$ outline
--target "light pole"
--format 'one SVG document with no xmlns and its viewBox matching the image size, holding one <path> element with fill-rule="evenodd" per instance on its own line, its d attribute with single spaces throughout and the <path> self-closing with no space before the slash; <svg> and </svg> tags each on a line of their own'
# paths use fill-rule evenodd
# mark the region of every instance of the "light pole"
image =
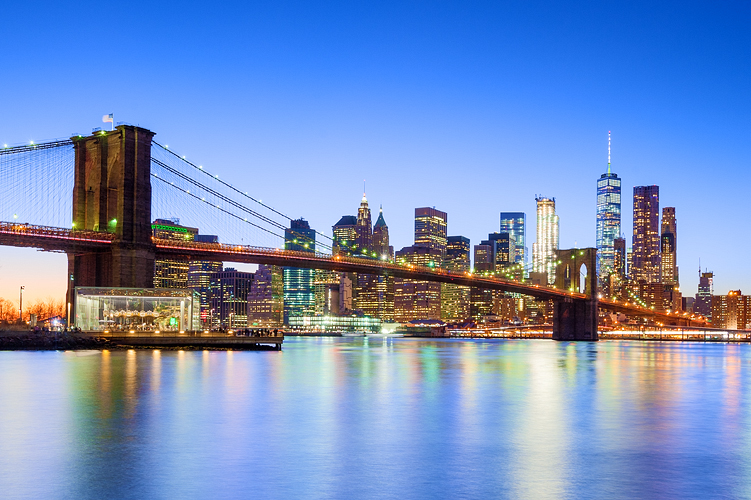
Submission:
<svg viewBox="0 0 751 500">
<path fill-rule="evenodd" d="M 23 295 L 23 291 L 25 288 L 25 286 L 20 286 L 20 290 L 19 307 L 19 321 L 22 322 L 23 320 L 23 315 L 22 313 L 23 309 L 22 305 Z"/>
</svg>

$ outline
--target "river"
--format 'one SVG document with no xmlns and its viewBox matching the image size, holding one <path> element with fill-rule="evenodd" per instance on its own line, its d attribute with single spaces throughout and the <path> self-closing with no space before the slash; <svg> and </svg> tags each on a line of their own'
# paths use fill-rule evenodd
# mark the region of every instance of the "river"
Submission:
<svg viewBox="0 0 751 500">
<path fill-rule="evenodd" d="M 751 404 L 749 400 L 750 345 L 605 341 L 597 343 L 562 343 L 546 340 L 439 340 L 373 337 L 369 338 L 290 338 L 281 352 L 174 351 L 0 352 L 0 498 L 275 498 L 294 499 L 317 498 L 518 498 L 522 499 L 679 498 L 751 498 Z"/>
</svg>

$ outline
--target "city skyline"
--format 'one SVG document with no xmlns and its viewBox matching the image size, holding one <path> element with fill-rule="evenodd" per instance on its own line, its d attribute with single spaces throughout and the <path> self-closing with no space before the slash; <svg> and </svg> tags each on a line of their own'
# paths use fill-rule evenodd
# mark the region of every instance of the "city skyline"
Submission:
<svg viewBox="0 0 751 500">
<path fill-rule="evenodd" d="M 34 57 L 18 61 L 17 79 L 5 82 L 5 120 L 0 125 L 0 143 L 13 144 L 89 132 L 105 114 L 155 130 L 157 139 L 240 185 L 259 188 L 259 196 L 295 217 L 305 217 L 320 232 L 350 210 L 365 177 L 372 206 L 383 205 L 395 249 L 411 243 L 414 207 L 435 206 L 449 214 L 448 235 L 466 235 L 473 246 L 497 228 L 500 211 L 526 212 L 530 253 L 535 226 L 535 192 L 557 197 L 561 247 L 594 246 L 596 207 L 591 183 L 606 169 L 605 133 L 613 130 L 613 168 L 623 181 L 622 230 L 630 242 L 632 187 L 659 184 L 663 206 L 676 207 L 682 232 L 677 264 L 683 293 L 695 293 L 699 261 L 713 273 L 716 291 L 751 290 L 751 269 L 744 260 L 751 236 L 735 227 L 743 223 L 743 187 L 749 176 L 743 144 L 749 139 L 748 67 L 736 62 L 748 60 L 749 36 L 741 24 L 745 11 L 739 6 L 716 7 L 649 5 L 651 23 L 643 20 L 639 6 L 603 5 L 581 17 L 575 8 L 551 5 L 543 18 L 533 6 L 489 7 L 466 12 L 457 7 L 400 5 L 384 8 L 340 5 L 301 8 L 305 15 L 291 16 L 281 5 L 257 12 L 240 9 L 231 20 L 216 12 L 207 17 L 186 9 L 180 25 L 160 23 L 149 54 L 126 54 L 117 63 L 101 60 L 84 68 L 53 57 L 42 67 Z M 8 53 L 52 54 L 71 47 L 88 46 L 101 25 L 117 24 L 119 36 L 156 34 L 154 23 L 172 13 L 159 6 L 146 21 L 104 5 L 83 24 L 61 6 L 50 5 L 31 20 L 14 4 L 7 13 L 20 20 L 4 33 Z M 62 296 L 65 284 L 64 257 L 20 249 L 2 249 L 0 296 L 14 301 L 21 284 L 29 297 Z M 184 37 L 190 28 L 206 23 L 247 36 L 240 45 L 220 36 L 197 42 Z M 703 231 L 711 226 L 726 237 L 725 245 L 710 245 Z M 45 83 L 49 70 L 57 76 L 54 89 Z M 524 32 L 522 48 L 513 43 Z M 275 178 L 284 172 L 285 187 Z M 94 92 L 93 83 L 107 92 Z"/>
</svg>

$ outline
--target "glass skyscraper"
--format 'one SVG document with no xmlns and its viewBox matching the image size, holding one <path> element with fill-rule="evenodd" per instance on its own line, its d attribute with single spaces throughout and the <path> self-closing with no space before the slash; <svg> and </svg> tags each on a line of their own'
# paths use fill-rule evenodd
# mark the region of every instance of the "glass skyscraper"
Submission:
<svg viewBox="0 0 751 500">
<path fill-rule="evenodd" d="M 313 316 L 315 312 L 314 271 L 310 269 L 284 267 L 283 276 L 284 323 L 289 324 L 289 316 Z M 315 232 L 304 219 L 292 220 L 290 228 L 285 230 L 285 250 L 315 252 Z"/>
<path fill-rule="evenodd" d="M 500 212 L 500 233 L 507 233 L 514 237 L 515 245 L 515 255 L 514 262 L 522 265 L 526 264 L 526 215 L 522 212 Z"/>
<path fill-rule="evenodd" d="M 629 271 L 629 276 L 634 282 L 643 281 L 650 283 L 657 283 L 661 281 L 660 239 L 659 188 L 656 184 L 651 186 L 635 186 L 633 197 L 633 218 L 632 261 Z"/>
<path fill-rule="evenodd" d="M 597 181 L 597 209 L 596 236 L 597 258 L 597 275 L 601 285 L 607 280 L 608 276 L 614 272 L 615 258 L 614 240 L 621 236 L 621 179 L 614 173 L 610 173 L 610 166 L 608 163 L 608 172 L 602 175 Z"/>
<path fill-rule="evenodd" d="M 548 284 L 555 283 L 556 253 L 559 243 L 559 218 L 555 212 L 555 198 L 537 197 L 537 219 L 536 232 L 537 240 L 533 245 L 533 270 L 537 273 L 547 273 Z"/>
</svg>

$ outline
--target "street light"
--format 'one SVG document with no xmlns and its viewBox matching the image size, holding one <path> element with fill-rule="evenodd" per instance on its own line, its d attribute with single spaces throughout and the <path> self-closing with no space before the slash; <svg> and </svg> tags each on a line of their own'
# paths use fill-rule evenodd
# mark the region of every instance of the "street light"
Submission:
<svg viewBox="0 0 751 500">
<path fill-rule="evenodd" d="M 23 309 L 22 305 L 23 295 L 23 291 L 25 288 L 25 286 L 20 286 L 20 290 L 19 307 L 19 321 L 22 322 L 23 320 L 23 315 L 22 313 Z"/>
</svg>

